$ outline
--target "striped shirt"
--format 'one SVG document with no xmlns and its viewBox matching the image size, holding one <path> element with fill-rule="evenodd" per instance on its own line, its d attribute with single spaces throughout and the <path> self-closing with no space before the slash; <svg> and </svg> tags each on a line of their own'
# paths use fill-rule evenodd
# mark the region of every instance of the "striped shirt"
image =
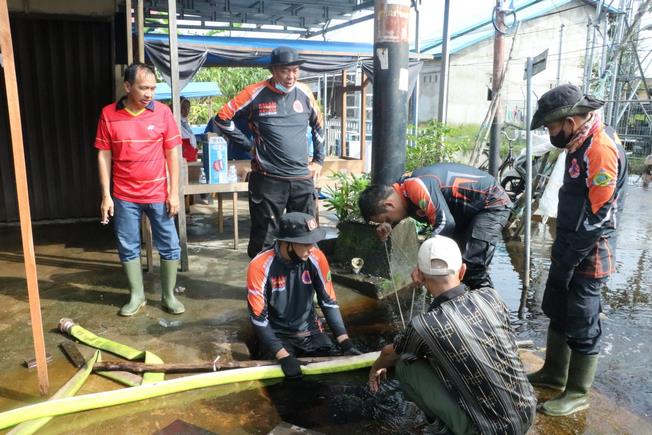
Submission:
<svg viewBox="0 0 652 435">
<path fill-rule="evenodd" d="M 125 97 L 116 103 L 104 106 L 99 120 L 95 142 L 95 149 L 112 151 L 112 166 L 113 196 L 122 200 L 138 203 L 153 203 L 164 202 L 167 197 L 166 151 L 181 144 L 181 136 L 171 111 L 166 105 L 153 101 L 141 113 L 134 115 L 125 108 Z"/>
<path fill-rule="evenodd" d="M 406 363 L 425 358 L 443 381 L 446 387 L 474 422 L 479 432 L 483 434 L 524 434 L 533 423 L 537 401 L 532 387 L 529 383 L 518 355 L 507 309 L 493 289 L 487 288 L 466 292 L 462 285 L 448 291 L 435 299 L 426 313 L 413 318 L 405 332 L 395 340 L 395 350 Z"/>
</svg>

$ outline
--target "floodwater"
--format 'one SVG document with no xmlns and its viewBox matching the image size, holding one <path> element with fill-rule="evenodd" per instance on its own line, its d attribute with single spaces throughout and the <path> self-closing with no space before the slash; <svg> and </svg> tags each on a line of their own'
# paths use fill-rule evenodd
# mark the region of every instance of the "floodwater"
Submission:
<svg viewBox="0 0 652 435">
<path fill-rule="evenodd" d="M 156 398 L 132 404 L 58 417 L 42 429 L 43 434 L 74 433 L 111 433 L 152 434 L 179 419 L 216 433 L 227 434 L 266 433 L 282 421 L 324 433 L 355 434 L 381 433 L 386 434 L 428 433 L 429 429 L 422 413 L 411 403 L 405 401 L 396 382 L 390 379 L 377 394 L 371 395 L 366 387 L 367 370 L 306 378 L 299 382 L 274 381 L 245 383 L 199 390 Z M 652 220 L 649 210 L 652 205 L 652 192 L 630 185 L 621 224 L 616 255 L 618 271 L 603 289 L 603 349 L 595 383 L 596 389 L 602 394 L 601 404 L 571 418 L 549 419 L 539 415 L 534 433 L 644 433 L 652 425 L 619 425 L 618 415 L 631 413 L 645 421 L 650 420 L 652 411 L 652 368 L 648 355 L 652 342 L 652 301 Z M 491 270 L 498 291 L 510 310 L 518 340 L 532 339 L 537 347 L 545 346 L 546 319 L 539 309 L 546 277 L 553 234 L 547 225 L 537 223 L 533 228 L 532 263 L 532 286 L 522 305 L 522 250 L 520 241 L 507 241 L 498 247 Z M 340 287 L 337 291 L 349 333 L 359 350 L 373 351 L 392 341 L 401 325 L 396 297 L 376 301 Z M 194 319 L 182 318 L 176 328 L 168 328 L 155 314 L 135 319 L 143 328 L 142 334 L 165 335 L 189 354 L 198 340 L 213 342 L 226 341 L 220 334 L 235 338 L 246 321 L 244 310 L 235 310 L 207 321 L 202 320 L 203 311 Z M 410 311 L 419 312 L 427 302 L 419 292 L 403 291 L 400 295 L 400 305 L 404 316 L 408 319 Z M 109 381 L 93 377 L 83 393 L 118 388 Z M 58 359 L 51 368 L 51 377 L 66 372 L 66 362 Z M 210 306 L 213 292 L 207 287 L 206 293 L 197 298 L 199 304 Z M 198 244 L 194 254 L 213 255 L 210 246 Z M 214 258 L 211 267 L 224 268 L 225 258 Z M 229 297 L 238 304 L 239 291 L 229 288 Z M 199 354 L 204 359 L 212 351 L 211 344 L 204 343 L 206 350 Z M 196 280 L 185 283 L 189 292 L 201 282 Z M 0 391 L 18 393 L 11 386 L 3 385 Z M 35 398 L 27 395 L 17 401 L 30 402 Z M 195 217 L 195 230 L 202 225 L 202 220 Z M 167 361 L 165 350 L 160 350 L 162 358 Z"/>
</svg>

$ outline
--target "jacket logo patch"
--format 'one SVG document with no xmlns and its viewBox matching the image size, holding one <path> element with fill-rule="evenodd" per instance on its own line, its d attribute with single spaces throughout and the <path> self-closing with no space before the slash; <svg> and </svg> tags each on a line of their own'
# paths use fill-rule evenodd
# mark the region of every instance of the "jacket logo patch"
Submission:
<svg viewBox="0 0 652 435">
<path fill-rule="evenodd" d="M 594 176 L 593 180 L 593 184 L 596 186 L 606 186 L 610 185 L 613 179 L 614 178 L 603 169 L 602 169 Z"/>
<path fill-rule="evenodd" d="M 312 284 L 310 273 L 308 270 L 306 270 L 302 273 L 301 278 L 302 282 L 305 284 Z"/>
<path fill-rule="evenodd" d="M 279 276 L 277 277 L 273 277 L 271 278 L 272 286 L 272 291 L 284 291 L 286 287 L 286 281 L 285 276 Z"/>
<path fill-rule="evenodd" d="M 326 281 L 329 282 L 332 280 L 331 271 L 329 270 L 326 277 Z"/>
<path fill-rule="evenodd" d="M 257 108 L 260 116 L 264 116 L 275 115 L 277 114 L 277 106 L 275 102 L 264 102 L 259 104 L 258 104 Z"/>
<path fill-rule="evenodd" d="M 576 158 L 573 158 L 569 167 L 568 172 L 571 178 L 577 178 L 580 174 L 580 168 Z"/>
<path fill-rule="evenodd" d="M 293 103 L 293 107 L 294 111 L 298 113 L 302 113 L 304 111 L 302 103 L 298 100 L 295 100 Z"/>
</svg>

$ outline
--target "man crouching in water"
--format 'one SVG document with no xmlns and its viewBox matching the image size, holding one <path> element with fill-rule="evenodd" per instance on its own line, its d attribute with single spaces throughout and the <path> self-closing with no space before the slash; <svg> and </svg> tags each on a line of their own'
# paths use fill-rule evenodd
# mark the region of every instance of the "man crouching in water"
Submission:
<svg viewBox="0 0 652 435">
<path fill-rule="evenodd" d="M 313 216 L 299 212 L 292 212 L 281 216 L 275 244 L 271 248 L 258 254 L 250 263 L 247 275 L 247 297 L 250 319 L 261 346 L 259 357 L 266 359 L 277 358 L 287 379 L 301 378 L 302 374 L 298 357 L 309 356 L 331 355 L 334 347 L 315 312 L 314 295 L 341 350 L 346 355 L 360 355 L 349 338 L 342 319 L 331 279 L 330 267 L 324 253 L 314 245 L 325 237 L 325 231 L 319 227 Z"/>
<path fill-rule="evenodd" d="M 396 366 L 396 375 L 407 398 L 415 402 L 431 422 L 436 422 L 456 434 L 525 434 L 533 422 L 537 401 L 532 387 L 529 383 L 518 355 L 508 311 L 494 290 L 486 287 L 469 292 L 461 283 L 466 271 L 459 248 L 453 239 L 437 235 L 425 241 L 419 249 L 417 277 L 434 298 L 427 313 L 414 317 L 404 332 L 392 344 L 385 346 L 370 370 L 368 383 L 372 392 L 377 392 L 388 367 Z"/>
</svg>

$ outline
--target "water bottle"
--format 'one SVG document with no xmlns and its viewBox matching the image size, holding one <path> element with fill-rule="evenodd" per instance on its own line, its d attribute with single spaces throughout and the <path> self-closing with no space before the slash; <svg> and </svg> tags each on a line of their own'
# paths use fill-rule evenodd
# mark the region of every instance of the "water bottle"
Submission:
<svg viewBox="0 0 652 435">
<path fill-rule="evenodd" d="M 234 165 L 230 165 L 228 169 L 228 182 L 231 183 L 237 183 L 238 179 L 237 177 L 237 173 L 236 166 Z"/>
<path fill-rule="evenodd" d="M 200 169 L 199 182 L 201 184 L 206 184 L 207 182 L 206 176 L 203 168 Z"/>
</svg>

